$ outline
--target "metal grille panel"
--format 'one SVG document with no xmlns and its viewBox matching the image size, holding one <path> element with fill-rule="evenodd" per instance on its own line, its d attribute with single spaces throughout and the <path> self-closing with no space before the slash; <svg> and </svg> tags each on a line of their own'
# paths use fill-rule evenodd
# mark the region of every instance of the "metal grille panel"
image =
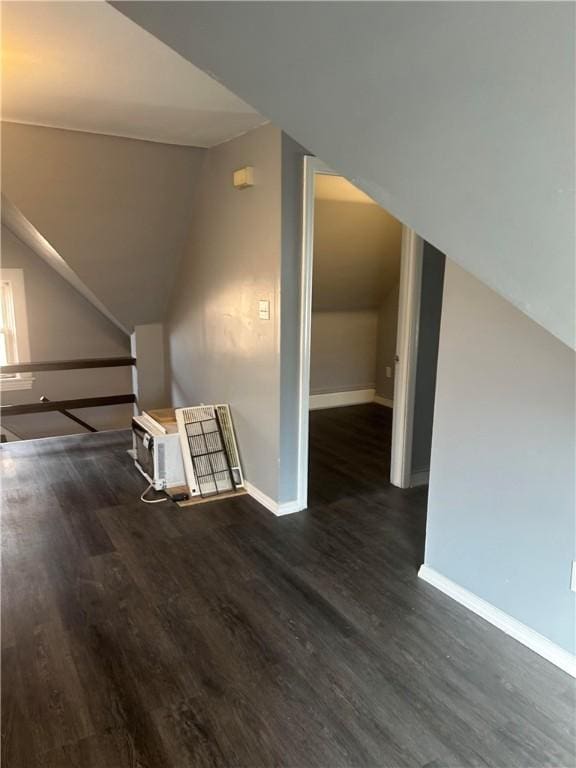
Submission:
<svg viewBox="0 0 576 768">
<path fill-rule="evenodd" d="M 233 491 L 242 479 L 241 474 L 236 467 L 231 467 L 230 452 L 232 448 L 237 462 L 238 458 L 229 412 L 225 431 L 221 422 L 220 414 L 215 406 L 199 406 L 190 408 L 177 409 L 176 414 L 180 435 L 188 484 L 192 495 L 210 496 Z"/>
</svg>

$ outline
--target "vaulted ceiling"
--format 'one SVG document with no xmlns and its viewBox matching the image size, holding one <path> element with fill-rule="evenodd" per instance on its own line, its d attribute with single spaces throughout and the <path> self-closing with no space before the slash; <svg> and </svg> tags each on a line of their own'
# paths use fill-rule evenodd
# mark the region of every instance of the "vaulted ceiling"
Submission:
<svg viewBox="0 0 576 768">
<path fill-rule="evenodd" d="M 574 306 L 574 99 L 575 5 L 570 3 L 334 2 L 162 2 L 112 2 L 117 8 L 197 66 L 210 73 L 315 154 L 370 195 L 386 209 L 567 344 L 574 346 L 575 325 Z"/>
<path fill-rule="evenodd" d="M 347 180 L 339 176 L 317 174 L 315 180 L 313 311 L 374 310 L 380 308 L 383 299 L 399 281 L 402 228 L 400 223 Z"/>
<path fill-rule="evenodd" d="M 124 17 L 103 1 L 77 2 L 8 2 L 2 2 L 2 110 L 3 120 L 184 145 L 210 147 L 264 123 L 264 119 L 238 97 L 150 34 Z"/>
</svg>

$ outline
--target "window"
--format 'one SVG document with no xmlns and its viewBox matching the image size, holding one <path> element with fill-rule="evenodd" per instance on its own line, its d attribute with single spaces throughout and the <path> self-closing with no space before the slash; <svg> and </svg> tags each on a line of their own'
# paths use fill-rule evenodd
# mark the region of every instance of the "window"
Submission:
<svg viewBox="0 0 576 768">
<path fill-rule="evenodd" d="M 29 360 L 29 345 L 23 274 L 23 270 L 15 269 L 0 270 L 0 365 L 9 365 Z M 29 389 L 32 385 L 33 379 L 30 374 L 4 374 L 0 375 L 0 390 L 21 389 Z"/>
<path fill-rule="evenodd" d="M 18 362 L 16 342 L 16 333 L 13 302 L 13 295 L 11 283 L 6 280 L 2 280 L 0 287 L 0 365 L 6 365 Z"/>
</svg>

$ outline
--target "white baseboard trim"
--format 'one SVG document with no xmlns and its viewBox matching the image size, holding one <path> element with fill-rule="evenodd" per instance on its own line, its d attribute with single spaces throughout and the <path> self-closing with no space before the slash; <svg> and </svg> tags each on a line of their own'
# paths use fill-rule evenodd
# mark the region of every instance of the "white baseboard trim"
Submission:
<svg viewBox="0 0 576 768">
<path fill-rule="evenodd" d="M 281 516 L 291 514 L 302 511 L 302 507 L 299 504 L 297 500 L 293 500 L 288 502 L 284 502 L 279 504 L 275 513 L 277 516 Z"/>
<path fill-rule="evenodd" d="M 391 399 L 386 398 L 379 395 L 375 394 L 374 399 L 373 401 L 378 404 L 389 408 L 393 408 L 393 400 Z"/>
<path fill-rule="evenodd" d="M 415 487 L 429 484 L 429 470 L 420 470 L 412 474 L 410 480 L 410 487 Z"/>
<path fill-rule="evenodd" d="M 245 481 L 244 485 L 247 492 L 257 501 L 276 516 L 281 516 L 294 513 L 300 511 L 299 503 L 296 500 L 288 502 L 280 503 L 276 502 L 251 483 L 247 481 Z"/>
<path fill-rule="evenodd" d="M 548 639 L 471 592 L 452 581 L 425 564 L 420 567 L 418 576 L 476 614 L 563 670 L 572 676 L 576 678 L 576 656 L 563 649 Z"/>
<path fill-rule="evenodd" d="M 375 389 L 360 389 L 354 390 L 320 394 L 314 394 L 309 396 L 309 409 L 314 410 L 355 405 L 373 402 L 375 395 Z"/>
</svg>

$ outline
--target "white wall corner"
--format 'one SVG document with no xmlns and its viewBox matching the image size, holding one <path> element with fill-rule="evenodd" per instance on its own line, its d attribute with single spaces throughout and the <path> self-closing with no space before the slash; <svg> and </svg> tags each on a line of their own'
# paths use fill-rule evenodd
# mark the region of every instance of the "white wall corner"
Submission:
<svg viewBox="0 0 576 768">
<path fill-rule="evenodd" d="M 291 500 L 291 501 L 280 503 L 277 510 L 276 515 L 280 516 L 292 514 L 302 511 L 306 507 L 302 507 L 298 500 Z"/>
<path fill-rule="evenodd" d="M 153 408 L 163 408 L 168 406 L 170 400 L 166 385 L 166 379 L 164 333 L 163 323 L 153 323 L 149 324 L 136 325 L 131 336 L 131 355 L 136 358 L 136 364 L 133 368 L 133 385 L 139 410 L 147 410 Z"/>
<path fill-rule="evenodd" d="M 574 677 L 576 677 L 576 656 L 570 653 L 534 630 L 520 622 L 481 598 L 442 575 L 424 563 L 419 569 L 418 576 L 422 579 L 530 649 Z"/>
<path fill-rule="evenodd" d="M 302 509 L 297 500 L 281 503 L 274 500 L 248 481 L 245 481 L 245 488 L 249 495 L 253 497 L 257 501 L 276 516 L 281 516 L 298 512 Z"/>
</svg>

